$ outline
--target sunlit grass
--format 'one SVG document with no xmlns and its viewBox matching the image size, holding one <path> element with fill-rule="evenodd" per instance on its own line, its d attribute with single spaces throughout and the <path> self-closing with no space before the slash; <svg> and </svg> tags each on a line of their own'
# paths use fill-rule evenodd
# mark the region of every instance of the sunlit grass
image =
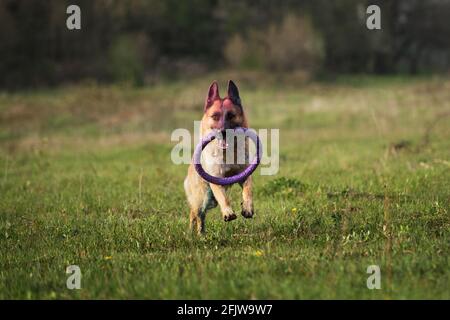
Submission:
<svg viewBox="0 0 450 320">
<path fill-rule="evenodd" d="M 91 84 L 25 93 L 0 94 L 0 298 L 378 298 L 449 298 L 450 272 L 449 250 L 450 234 L 450 129 L 448 125 L 450 105 L 450 81 L 439 78 L 408 79 L 404 78 L 344 78 L 334 83 L 295 83 L 259 75 L 218 74 L 207 77 L 162 84 L 149 88 L 105 87 Z M 200 119 L 208 82 L 218 78 L 224 96 L 226 80 L 231 77 L 240 85 L 242 100 L 254 128 L 280 128 L 280 172 L 275 176 L 255 176 L 255 218 L 224 223 L 217 208 L 208 213 L 205 238 L 198 238 L 188 233 L 188 211 L 181 185 L 188 167 L 173 165 L 170 159 L 172 129 L 183 127 L 193 131 L 193 121 Z M 71 264 L 79 265 L 83 274 L 81 290 L 67 290 L 65 268 Z M 366 267 L 373 264 L 381 266 L 382 290 L 369 290 L 366 286 Z M 239 211 L 239 187 L 230 190 L 234 208 Z"/>
</svg>

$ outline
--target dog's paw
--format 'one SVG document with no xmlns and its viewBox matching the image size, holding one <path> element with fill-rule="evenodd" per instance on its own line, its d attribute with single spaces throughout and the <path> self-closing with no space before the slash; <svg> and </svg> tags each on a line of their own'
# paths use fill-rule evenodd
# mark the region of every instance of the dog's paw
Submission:
<svg viewBox="0 0 450 320">
<path fill-rule="evenodd" d="M 223 216 L 225 222 L 231 221 L 236 219 L 237 217 L 235 213 L 229 213 Z"/>
<path fill-rule="evenodd" d="M 241 213 L 243 217 L 248 218 L 252 218 L 254 214 L 254 211 L 252 210 L 249 211 L 249 210 L 242 209 Z"/>
</svg>

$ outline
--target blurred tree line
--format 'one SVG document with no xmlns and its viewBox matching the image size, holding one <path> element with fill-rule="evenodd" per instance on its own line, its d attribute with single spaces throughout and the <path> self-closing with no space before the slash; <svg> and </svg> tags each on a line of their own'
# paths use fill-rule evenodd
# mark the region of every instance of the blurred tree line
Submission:
<svg viewBox="0 0 450 320">
<path fill-rule="evenodd" d="M 450 0 L 382 0 L 376 1 L 354 0 L 284 0 L 278 1 L 172 0 L 0 0 L 0 87 L 12 88 L 27 86 L 52 85 L 89 78 L 101 81 L 126 81 L 137 85 L 157 80 L 161 77 L 198 74 L 208 70 L 225 68 L 266 70 L 273 72 L 303 71 L 309 74 L 350 73 L 395 73 L 448 72 L 450 64 Z M 367 30 L 366 25 L 366 7 L 375 3 L 381 7 L 381 30 Z M 67 30 L 66 25 L 66 7 L 76 3 L 81 9 L 81 30 Z"/>
</svg>

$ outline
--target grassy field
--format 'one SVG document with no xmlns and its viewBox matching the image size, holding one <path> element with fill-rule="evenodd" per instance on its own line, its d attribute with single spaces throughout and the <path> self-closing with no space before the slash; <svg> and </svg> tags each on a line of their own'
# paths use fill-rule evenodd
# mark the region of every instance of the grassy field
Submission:
<svg viewBox="0 0 450 320">
<path fill-rule="evenodd" d="M 445 78 L 385 78 L 343 77 L 335 81 L 302 84 L 294 79 L 268 77 L 261 81 L 259 75 L 222 73 L 188 81 L 180 80 L 145 88 L 107 87 L 89 83 L 55 89 L 0 94 L 0 299 L 171 298 L 307 299 L 311 298 L 368 299 L 450 298 L 450 80 Z M 276 176 L 262 176 L 255 172 L 255 218 L 224 223 L 218 208 L 210 211 L 206 221 L 207 234 L 200 238 L 188 232 L 188 212 L 182 184 L 188 166 L 172 164 L 170 133 L 176 128 L 193 129 L 193 121 L 201 118 L 204 95 L 211 81 L 218 78 L 223 94 L 227 78 L 236 79 L 252 128 L 280 128 L 280 170 Z M 82 274 L 81 290 L 67 290 L 65 268 L 72 264 L 80 266 Z M 368 265 L 380 265 L 382 290 L 369 290 L 366 286 Z M 239 212 L 239 186 L 231 190 L 234 208 Z"/>
</svg>

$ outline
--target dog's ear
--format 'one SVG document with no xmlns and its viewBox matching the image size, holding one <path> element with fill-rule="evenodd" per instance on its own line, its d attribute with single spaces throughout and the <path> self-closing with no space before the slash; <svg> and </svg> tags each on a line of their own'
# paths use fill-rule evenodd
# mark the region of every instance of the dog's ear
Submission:
<svg viewBox="0 0 450 320">
<path fill-rule="evenodd" d="M 215 100 L 220 99 L 219 93 L 219 89 L 218 84 L 216 81 L 213 81 L 209 88 L 208 93 L 205 102 L 204 112 L 205 111 L 212 105 Z"/>
<path fill-rule="evenodd" d="M 231 80 L 229 80 L 228 85 L 228 98 L 236 105 L 241 106 L 241 100 L 239 95 L 239 91 L 235 83 Z"/>
</svg>

